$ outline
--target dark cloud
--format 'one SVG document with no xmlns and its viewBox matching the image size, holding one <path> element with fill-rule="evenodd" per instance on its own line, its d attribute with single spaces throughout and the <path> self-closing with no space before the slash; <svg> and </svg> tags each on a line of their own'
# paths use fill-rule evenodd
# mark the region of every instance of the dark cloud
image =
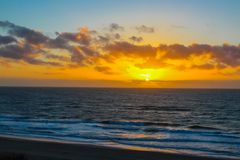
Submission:
<svg viewBox="0 0 240 160">
<path fill-rule="evenodd" d="M 35 31 L 31 29 L 28 29 L 28 28 L 16 25 L 7 21 L 4 22 L 0 21 L 0 27 L 7 29 L 9 34 L 16 37 L 25 39 L 28 43 L 37 44 L 43 43 L 47 41 L 49 38 L 41 33 L 42 32 Z"/>
<path fill-rule="evenodd" d="M 234 67 L 240 65 L 240 48 L 239 46 L 227 45 L 217 46 L 213 46 L 205 44 L 195 44 L 188 46 L 181 45 L 177 44 L 174 45 L 160 45 L 159 48 L 160 51 L 165 53 L 166 54 L 162 57 L 164 58 L 173 59 L 186 59 L 193 55 L 197 56 L 206 54 L 210 54 L 211 55 L 211 59 L 215 61 L 219 64 L 218 67 L 230 66 Z"/>
<path fill-rule="evenodd" d="M 101 54 L 97 51 L 91 48 L 87 47 L 83 47 L 85 46 L 81 47 L 81 49 L 86 56 L 95 56 L 95 57 L 100 55 Z"/>
<path fill-rule="evenodd" d="M 104 49 L 112 55 L 115 54 L 115 55 L 122 54 L 127 55 L 125 56 L 135 57 L 139 56 L 140 57 L 152 57 L 156 56 L 157 50 L 156 48 L 151 46 L 152 45 L 135 45 L 131 43 L 123 41 L 121 42 L 116 42 L 113 44 L 106 45 Z"/>
<path fill-rule="evenodd" d="M 8 36 L 0 36 L 0 44 L 3 44 L 0 48 L 0 56 L 11 59 L 20 60 L 24 61 L 31 64 L 44 65 L 48 64 L 49 65 L 60 66 L 60 61 L 59 63 L 52 61 L 48 61 L 51 60 L 65 61 L 68 59 L 59 55 L 54 55 L 50 54 L 47 50 L 56 49 L 63 49 L 68 51 L 70 55 L 70 63 L 74 63 L 82 65 L 88 63 L 89 63 L 88 57 L 95 56 L 99 55 L 98 51 L 94 50 L 91 46 L 91 35 L 87 28 L 82 28 L 77 32 L 73 33 L 69 32 L 65 32 L 61 33 L 56 32 L 56 38 L 51 38 L 45 35 L 40 32 L 20 26 L 14 24 L 7 21 L 5 22 L 0 21 L 0 27 L 7 30 Z M 15 44 L 10 45 L 13 41 Z M 47 58 L 47 60 L 42 58 L 43 57 Z M 26 41 L 22 41 L 23 38 Z"/>
<path fill-rule="evenodd" d="M 69 52 L 71 57 L 72 58 L 70 58 L 72 62 L 77 63 L 81 63 L 84 59 L 84 55 L 82 51 L 80 51 L 79 47 L 70 45 L 68 40 L 64 39 L 62 36 L 58 36 L 54 39 L 50 39 L 46 45 L 47 48 L 54 49 L 63 49 Z M 55 56 L 57 55 L 53 56 L 50 57 L 52 58 L 56 57 L 56 59 L 60 59 Z M 50 56 L 49 54 L 48 56 Z"/>
<path fill-rule="evenodd" d="M 0 45 L 3 45 L 15 42 L 17 42 L 17 41 L 14 37 L 8 36 L 1 36 L 0 34 Z"/>
<path fill-rule="evenodd" d="M 9 58 L 17 60 L 26 58 L 27 56 L 28 58 L 28 55 L 33 53 L 34 52 L 32 48 L 31 47 L 27 45 L 23 46 L 15 45 L 7 45 L 3 47 L 0 47 L 0 56 L 2 57 Z"/>
<path fill-rule="evenodd" d="M 116 31 L 124 31 L 124 27 L 119 25 L 120 24 L 115 23 L 111 23 L 113 24 L 110 24 L 109 29 L 111 32 Z"/>
<path fill-rule="evenodd" d="M 121 39 L 121 35 L 118 33 L 111 34 L 113 33 L 110 34 L 100 35 L 99 34 L 95 40 L 95 43 L 100 44 L 107 45 L 105 44 L 111 43 L 115 41 L 119 41 Z"/>
<path fill-rule="evenodd" d="M 58 38 L 59 38 L 63 39 L 67 41 L 78 42 L 80 38 L 80 34 L 78 37 L 78 33 L 68 33 L 70 32 L 58 33 L 57 31 Z"/>
<path fill-rule="evenodd" d="M 105 44 L 110 42 L 111 39 L 108 37 L 99 35 L 98 38 L 98 42 Z"/>
<path fill-rule="evenodd" d="M 45 44 L 47 48 L 51 48 L 62 49 L 67 49 L 68 51 L 68 49 L 70 45 L 69 45 L 67 40 L 64 39 L 60 36 L 56 37 L 55 39 L 51 39 Z"/>
<path fill-rule="evenodd" d="M 61 33 L 56 34 L 59 36 L 57 38 L 65 40 L 67 42 L 73 42 L 77 43 L 81 45 L 88 45 L 90 44 L 92 39 L 91 38 L 90 33 L 86 30 L 82 29 L 84 30 L 80 30 L 80 32 L 74 33 L 67 32 Z"/>
<path fill-rule="evenodd" d="M 185 45 L 176 44 L 170 45 L 160 44 L 158 48 L 160 51 L 165 53 L 164 58 L 177 59 L 187 58 L 192 54 L 194 53 L 192 49 L 191 50 L 191 46 L 189 47 L 183 46 Z"/>
<path fill-rule="evenodd" d="M 92 40 L 88 32 L 83 31 L 79 30 L 81 31 L 77 33 L 71 33 L 67 32 L 61 33 L 57 33 L 57 37 L 54 39 L 50 39 L 47 44 L 47 47 L 51 48 L 60 49 L 64 49 L 68 51 L 70 53 L 71 57 L 71 61 L 78 64 L 83 65 L 85 65 L 84 62 L 89 56 L 96 56 L 99 54 L 96 50 L 92 49 L 90 45 Z M 71 42 L 75 42 L 77 44 L 71 44 Z"/>
<path fill-rule="evenodd" d="M 0 57 L 9 58 L 14 60 L 21 61 L 19 60 L 26 62 L 30 64 L 39 65 L 46 65 L 61 66 L 61 64 L 59 63 L 54 62 L 50 62 L 35 58 L 38 56 L 39 52 L 39 50 L 37 50 L 28 45 L 21 46 L 16 44 L 13 45 L 7 45 L 3 47 L 0 47 Z"/>
<path fill-rule="evenodd" d="M 140 37 L 133 36 L 129 38 L 131 41 L 139 43 L 144 40 L 142 39 L 144 38 Z"/>
<path fill-rule="evenodd" d="M 156 30 L 152 27 L 144 26 L 146 25 L 140 25 L 142 26 L 137 26 L 136 29 L 139 33 L 154 33 L 155 31 Z"/>
<path fill-rule="evenodd" d="M 16 25 L 7 21 L 5 22 L 1 22 L 0 20 L 0 27 L 7 29 L 9 35 L 19 38 L 26 40 L 26 43 L 37 45 L 40 44 L 42 45 L 43 49 L 64 49 L 68 51 L 71 55 L 72 62 L 80 63 L 89 56 L 96 56 L 98 53 L 92 49 L 89 45 L 91 44 L 91 37 L 89 32 L 87 28 L 81 28 L 79 32 L 72 33 L 68 32 L 66 32 L 60 33 L 56 32 L 57 37 L 53 39 L 49 37 L 46 36 L 40 32 L 29 29 L 28 28 Z M 10 56 L 14 55 L 13 54 L 14 51 L 16 55 L 17 56 L 22 56 L 26 53 L 30 53 L 28 52 L 30 51 L 22 49 L 23 50 L 19 51 L 11 49 L 11 53 L 6 54 L 6 50 L 10 49 L 8 48 L 13 46 L 8 46 L 10 47 L 4 47 L 0 49 L 5 51 L 0 55 L 10 58 L 15 58 Z M 14 38 L 10 39 L 10 36 L 6 37 L 0 37 L 0 43 L 5 43 L 8 41 L 12 40 L 13 41 L 17 41 Z M 44 61 L 36 61 L 36 59 L 30 59 L 28 60 L 26 59 L 24 60 L 32 64 L 45 64 Z M 57 60 L 63 59 L 58 56 L 51 56 L 47 55 L 53 59 L 59 59 Z M 40 48 L 38 52 L 42 52 Z M 72 43 L 77 43 L 74 45 L 70 43 Z"/>
<path fill-rule="evenodd" d="M 214 46 L 212 49 L 212 53 L 214 58 L 215 58 L 220 62 L 227 65 L 234 67 L 236 67 L 240 65 L 240 46 L 224 45 L 222 46 Z"/>
<path fill-rule="evenodd" d="M 70 53 L 72 53 L 71 57 L 71 61 L 82 65 L 84 64 L 82 63 L 85 59 L 84 53 L 82 51 L 75 47 L 73 47 L 69 49 Z"/>
</svg>

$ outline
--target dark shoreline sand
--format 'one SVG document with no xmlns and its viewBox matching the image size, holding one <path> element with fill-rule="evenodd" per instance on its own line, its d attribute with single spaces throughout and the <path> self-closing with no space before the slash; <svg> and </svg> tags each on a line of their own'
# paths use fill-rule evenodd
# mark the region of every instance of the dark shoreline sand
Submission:
<svg viewBox="0 0 240 160">
<path fill-rule="evenodd" d="M 31 139 L 21 138 L 9 136 L 0 136 L 0 160 L 229 160 L 226 158 L 216 158 L 196 156 L 180 154 L 170 153 L 151 151 L 143 151 L 130 149 L 126 149 L 110 147 L 106 147 L 93 145 L 74 143 L 67 143 L 55 141 L 51 141 L 35 139 Z"/>
</svg>

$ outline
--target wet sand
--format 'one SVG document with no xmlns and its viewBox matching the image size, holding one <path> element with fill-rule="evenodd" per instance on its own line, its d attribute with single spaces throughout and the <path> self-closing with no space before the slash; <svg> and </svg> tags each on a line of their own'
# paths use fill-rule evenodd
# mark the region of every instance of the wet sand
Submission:
<svg viewBox="0 0 240 160">
<path fill-rule="evenodd" d="M 35 139 L 30 139 L 22 138 L 7 136 L 0 136 L 0 160 L 231 160 L 226 158 L 215 158 L 189 155 L 173 153 L 162 152 L 152 151 L 143 151 L 131 149 L 126 149 L 110 147 L 106 147 L 93 145 L 74 143 L 68 143 L 56 141 L 51 141 Z"/>
</svg>

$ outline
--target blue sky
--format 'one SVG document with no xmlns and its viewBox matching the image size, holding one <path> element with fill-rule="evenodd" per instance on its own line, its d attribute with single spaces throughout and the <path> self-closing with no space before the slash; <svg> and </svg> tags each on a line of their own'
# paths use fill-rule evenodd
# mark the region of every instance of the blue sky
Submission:
<svg viewBox="0 0 240 160">
<path fill-rule="evenodd" d="M 161 31 L 167 28 L 170 29 L 176 27 L 176 33 L 181 32 L 182 35 L 193 36 L 196 42 L 199 35 L 199 42 L 203 42 L 203 38 L 208 43 L 231 43 L 238 44 L 240 35 L 240 8 L 240 0 L 156 0 L 126 0 L 122 1 L 116 0 L 89 0 L 85 1 L 81 0 L 27 0 L 1 0 L 0 5 L 1 12 L 0 17 L 2 21 L 7 20 L 16 24 L 25 26 L 43 31 L 47 33 L 58 31 L 73 31 L 77 29 L 81 26 L 87 26 L 94 29 L 102 28 L 112 22 L 118 23 L 122 25 L 131 27 L 135 25 L 139 25 L 143 24 L 156 27 Z M 181 27 L 185 27 L 185 31 L 178 31 Z"/>
</svg>

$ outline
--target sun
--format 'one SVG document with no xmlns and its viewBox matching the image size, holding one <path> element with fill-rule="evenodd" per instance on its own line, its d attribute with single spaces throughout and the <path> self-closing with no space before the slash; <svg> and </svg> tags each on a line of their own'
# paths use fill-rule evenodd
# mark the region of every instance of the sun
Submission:
<svg viewBox="0 0 240 160">
<path fill-rule="evenodd" d="M 151 74 L 148 73 L 140 75 L 146 80 L 144 81 L 150 81 Z"/>
</svg>

